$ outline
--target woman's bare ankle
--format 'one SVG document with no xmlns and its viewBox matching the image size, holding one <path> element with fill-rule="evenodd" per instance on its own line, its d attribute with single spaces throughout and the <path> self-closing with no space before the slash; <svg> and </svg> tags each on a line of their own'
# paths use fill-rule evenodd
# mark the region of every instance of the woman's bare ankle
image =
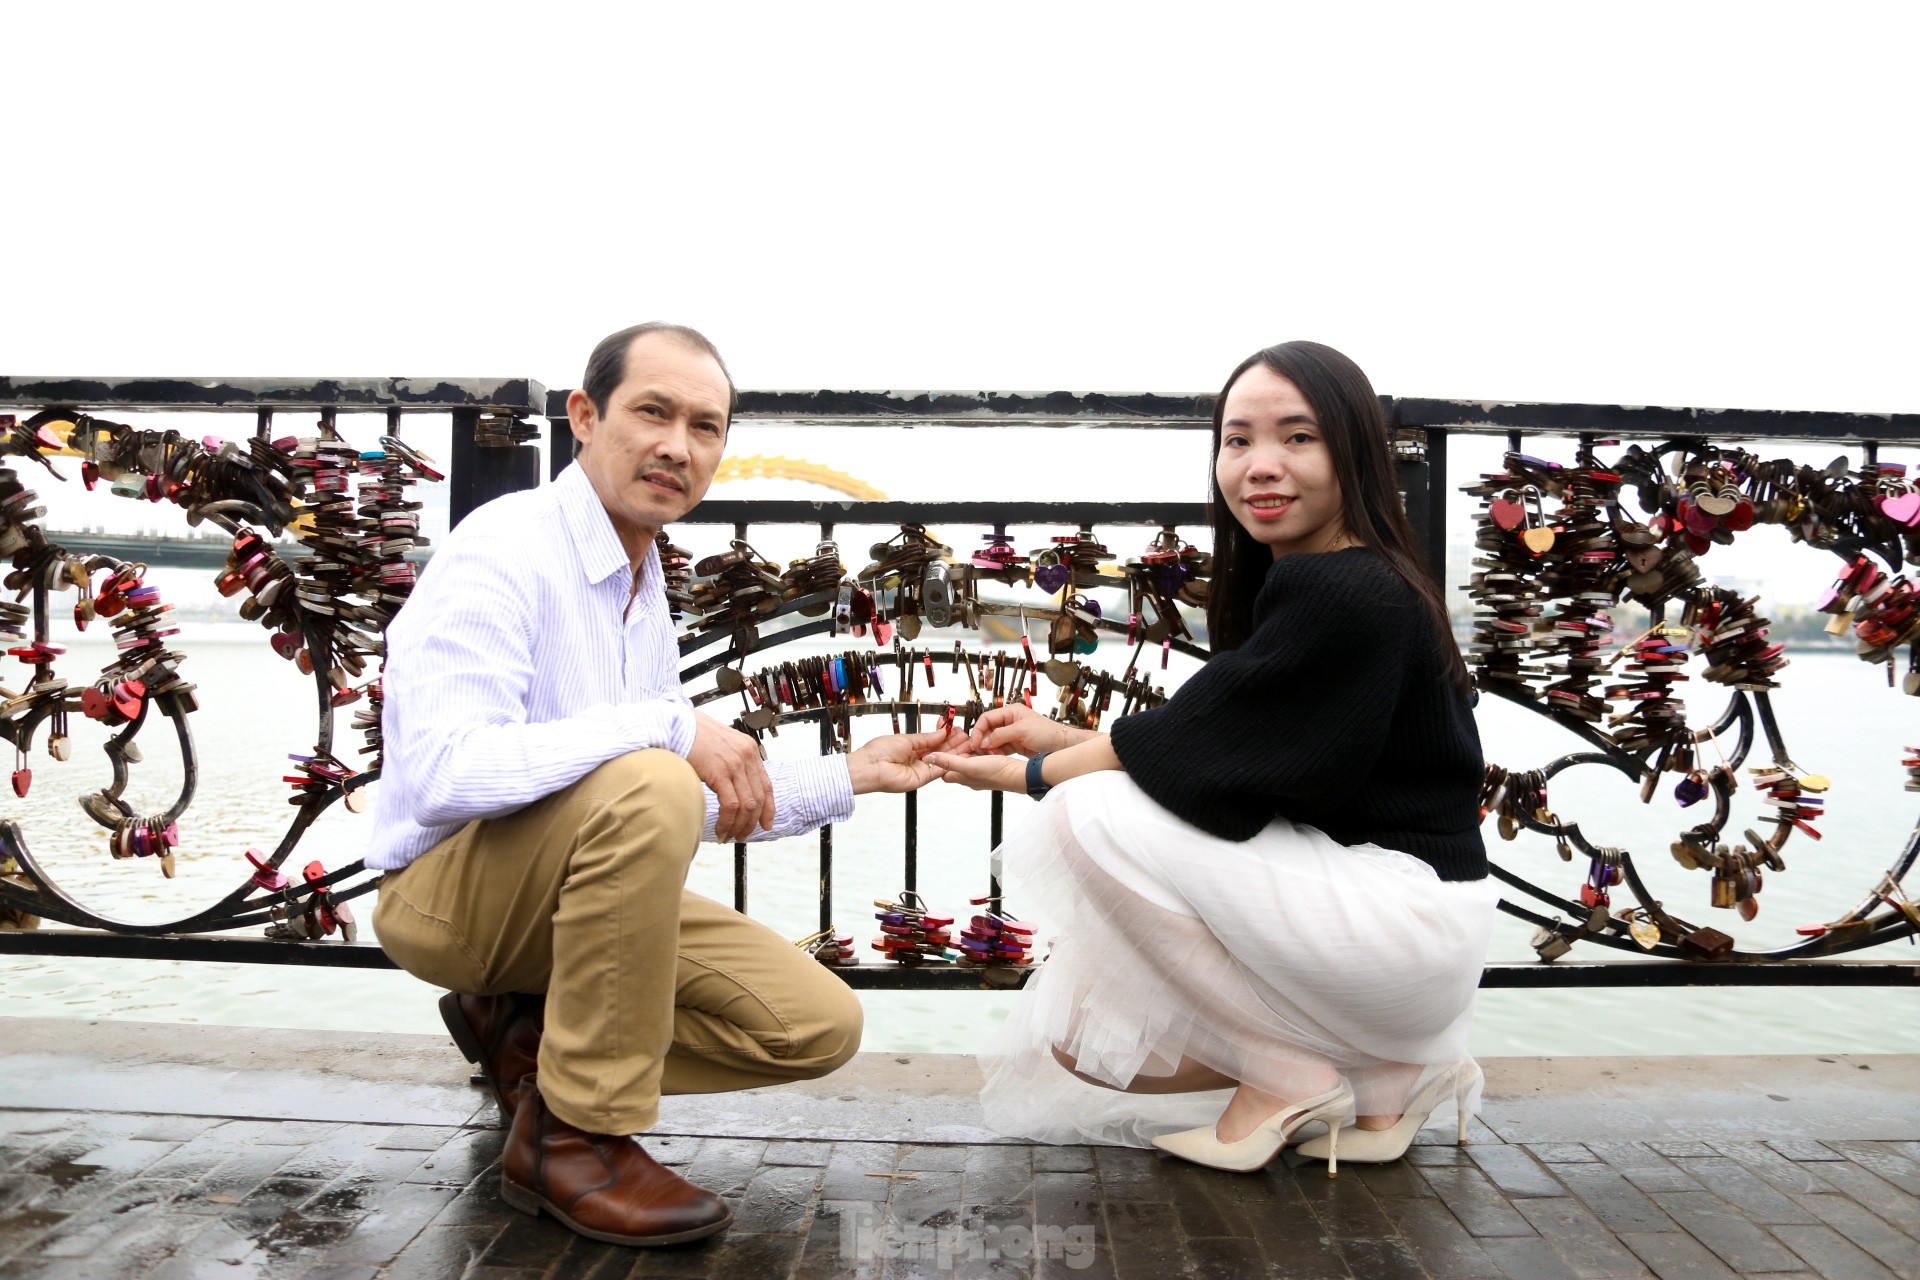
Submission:
<svg viewBox="0 0 1920 1280">
<path fill-rule="evenodd" d="M 1401 1114 L 1396 1113 L 1391 1115 L 1364 1115 L 1356 1116 L 1355 1125 L 1358 1129 L 1366 1131 L 1382 1131 L 1390 1128 L 1401 1119 Z"/>
</svg>

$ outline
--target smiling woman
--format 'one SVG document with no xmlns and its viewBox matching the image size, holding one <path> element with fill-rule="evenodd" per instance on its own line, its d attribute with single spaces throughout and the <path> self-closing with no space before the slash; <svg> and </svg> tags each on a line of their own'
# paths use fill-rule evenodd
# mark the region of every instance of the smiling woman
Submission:
<svg viewBox="0 0 1920 1280">
<path fill-rule="evenodd" d="M 1258 352 L 1233 371 L 1214 413 L 1216 549 L 1231 549 L 1234 577 L 1215 576 L 1210 612 L 1214 657 L 1163 706 L 1117 720 L 1110 738 L 1006 706 L 981 717 L 968 752 L 928 756 L 954 782 L 1047 797 L 999 851 L 1005 873 L 1061 924 L 1059 941 L 985 1060 L 985 1115 L 1001 1131 L 1050 1141 L 1151 1143 L 1199 1163 L 1239 1171 L 1265 1165 L 1310 1121 L 1325 1121 L 1330 1135 L 1307 1155 L 1391 1161 L 1434 1107 L 1453 1096 L 1463 1126 L 1478 1097 L 1479 1070 L 1465 1052 L 1475 989 L 1491 936 L 1494 904 L 1476 806 L 1484 768 L 1460 662 L 1435 589 L 1418 568 L 1377 397 L 1352 361 L 1319 343 L 1292 343 Z"/>
</svg>

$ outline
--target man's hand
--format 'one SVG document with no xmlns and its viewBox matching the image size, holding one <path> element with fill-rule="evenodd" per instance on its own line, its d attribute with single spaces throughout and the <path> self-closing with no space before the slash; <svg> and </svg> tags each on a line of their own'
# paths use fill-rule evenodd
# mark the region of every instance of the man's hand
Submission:
<svg viewBox="0 0 1920 1280">
<path fill-rule="evenodd" d="M 906 792 L 915 790 L 941 775 L 922 758 L 929 752 L 964 750 L 967 734 L 957 729 L 936 731 L 880 737 L 855 751 L 847 758 L 852 791 L 857 795 L 872 792 Z"/>
<path fill-rule="evenodd" d="M 756 828 L 771 829 L 775 816 L 773 787 L 760 756 L 758 743 L 750 736 L 733 729 L 704 714 L 695 711 L 695 740 L 686 758 L 698 777 L 717 796 L 718 808 L 715 824 L 715 840 L 722 842 L 744 841 Z"/>
<path fill-rule="evenodd" d="M 987 711 L 976 722 L 969 743 L 970 751 L 975 754 L 1031 756 L 1039 752 L 1060 750 L 1096 736 L 1094 731 L 1075 728 L 1048 718 L 1022 705 L 1011 704 Z"/>
</svg>

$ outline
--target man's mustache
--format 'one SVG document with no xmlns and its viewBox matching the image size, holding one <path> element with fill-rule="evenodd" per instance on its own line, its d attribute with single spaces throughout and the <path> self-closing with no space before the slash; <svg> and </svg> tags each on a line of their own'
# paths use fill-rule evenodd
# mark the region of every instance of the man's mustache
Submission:
<svg viewBox="0 0 1920 1280">
<path fill-rule="evenodd" d="M 683 492 L 691 491 L 688 477 L 685 473 L 673 468 L 654 466 L 636 473 L 635 479 L 643 480 L 669 481 Z"/>
</svg>

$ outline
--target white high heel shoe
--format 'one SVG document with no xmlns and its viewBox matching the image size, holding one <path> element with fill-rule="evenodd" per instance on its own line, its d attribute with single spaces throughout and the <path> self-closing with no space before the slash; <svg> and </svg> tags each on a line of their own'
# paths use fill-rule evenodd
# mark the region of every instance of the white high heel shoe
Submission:
<svg viewBox="0 0 1920 1280">
<path fill-rule="evenodd" d="M 1353 1116 L 1353 1092 L 1343 1079 L 1332 1091 L 1288 1104 L 1241 1140 L 1229 1143 L 1218 1140 L 1215 1124 L 1155 1137 L 1152 1141 L 1155 1147 L 1198 1164 L 1229 1171 L 1248 1172 L 1264 1168 L 1287 1144 L 1294 1132 L 1312 1120 L 1326 1121 L 1330 1135 L 1338 1133 L 1342 1121 Z M 1337 1176 L 1337 1157 L 1329 1143 L 1329 1177 Z"/>
<path fill-rule="evenodd" d="M 1467 1099 L 1483 1077 L 1476 1061 L 1468 1058 L 1451 1065 L 1427 1082 L 1407 1103 L 1400 1120 L 1385 1130 L 1362 1130 L 1354 1126 L 1300 1143 L 1296 1150 L 1302 1156 L 1333 1161 L 1336 1137 L 1350 1162 L 1385 1163 L 1401 1158 L 1430 1115 L 1443 1103 L 1451 1090 L 1458 1110 L 1458 1144 L 1467 1145 Z"/>
</svg>

